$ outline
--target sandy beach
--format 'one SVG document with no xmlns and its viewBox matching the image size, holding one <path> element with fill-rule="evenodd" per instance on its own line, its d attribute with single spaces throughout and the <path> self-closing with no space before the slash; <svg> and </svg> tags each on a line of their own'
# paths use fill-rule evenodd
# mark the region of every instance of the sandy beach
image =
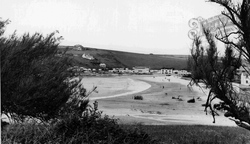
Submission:
<svg viewBox="0 0 250 144">
<path fill-rule="evenodd" d="M 103 114 L 106 114 L 112 117 L 118 118 L 120 123 L 137 123 L 158 125 L 177 124 L 191 124 L 212 125 L 235 126 L 234 122 L 223 116 L 223 113 L 219 112 L 221 116 L 216 116 L 216 123 L 213 123 L 213 119 L 210 113 L 206 114 L 202 106 L 206 101 L 207 91 L 196 86 L 188 87 L 189 81 L 180 78 L 176 76 L 152 75 L 135 75 L 131 76 L 103 77 L 89 77 L 82 80 L 84 86 L 89 92 L 96 85 L 98 93 L 94 92 L 90 96 L 90 103 L 97 101 L 99 105 L 99 110 L 103 111 Z M 134 100 L 132 96 L 139 95 L 143 97 L 143 100 Z M 196 100 L 195 103 L 187 103 L 188 100 L 193 98 Z"/>
<path fill-rule="evenodd" d="M 93 78 L 84 78 L 82 82 L 87 90 L 90 91 L 96 86 L 97 87 L 97 91 L 92 93 L 91 94 L 90 100 L 94 100 L 101 99 L 116 97 L 123 96 L 131 94 L 134 94 L 145 90 L 151 87 L 151 85 L 145 82 L 141 81 L 136 81 L 128 77 L 118 77 L 100 78 L 95 77 Z"/>
</svg>

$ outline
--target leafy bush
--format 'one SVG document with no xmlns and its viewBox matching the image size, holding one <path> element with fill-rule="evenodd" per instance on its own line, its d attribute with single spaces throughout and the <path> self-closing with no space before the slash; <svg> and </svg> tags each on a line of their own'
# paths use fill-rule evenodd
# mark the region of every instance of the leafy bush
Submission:
<svg viewBox="0 0 250 144">
<path fill-rule="evenodd" d="M 1 112 L 7 114 L 15 115 L 19 118 L 22 118 L 26 116 L 49 118 L 54 116 L 56 112 L 68 99 L 71 94 L 71 90 L 65 81 L 65 80 L 69 75 L 66 71 L 68 63 L 67 58 L 55 57 L 57 50 L 57 44 L 53 37 L 54 33 L 45 38 L 39 34 L 35 34 L 32 36 L 26 34 L 21 38 L 19 38 L 14 35 L 9 39 L 1 38 L 0 42 L 1 48 L 1 77 L 2 91 Z"/>
<path fill-rule="evenodd" d="M 153 142 L 150 137 L 146 133 L 142 131 L 137 129 L 126 131 L 119 126 L 116 119 L 109 118 L 107 115 L 103 116 L 102 117 L 102 112 L 98 111 L 97 108 L 97 102 L 94 103 L 94 108 L 91 107 L 84 112 L 82 116 L 75 116 L 69 117 L 60 121 L 55 124 L 53 133 L 56 135 L 57 139 L 56 141 L 62 142 L 73 143 L 144 143 Z"/>
<path fill-rule="evenodd" d="M 1 113 L 8 115 L 14 120 L 21 121 L 28 117 L 34 117 L 43 120 L 47 120 L 56 117 L 58 112 L 67 101 L 72 94 L 72 89 L 78 86 L 79 83 L 70 84 L 67 79 L 72 75 L 67 69 L 71 66 L 71 60 L 61 52 L 59 57 L 58 52 L 58 47 L 60 40 L 60 36 L 59 38 L 55 36 L 57 32 L 44 36 L 36 32 L 35 35 L 25 34 L 20 37 L 14 34 L 7 38 L 0 35 L 1 77 Z M 0 19 L 0 30 L 4 32 L 4 28 L 7 22 Z"/>
<path fill-rule="evenodd" d="M 132 144 L 137 143 L 150 144 L 157 143 L 157 141 L 152 139 L 147 133 L 138 128 L 132 129 L 133 128 L 126 129 L 122 128 L 117 122 L 117 119 L 110 118 L 106 115 L 102 116 L 102 112 L 98 111 L 97 106 L 97 102 L 95 102 L 93 107 L 89 106 L 80 116 L 75 113 L 70 114 L 66 117 L 59 119 L 55 122 L 49 125 L 41 124 L 37 125 L 33 124 L 24 124 L 14 125 L 6 131 L 2 131 L 2 143 L 15 143 L 13 142 L 21 143 L 78 143 L 89 143 L 96 144 L 100 143 L 115 144 Z"/>
<path fill-rule="evenodd" d="M 21 37 L 18 37 L 14 34 L 8 38 L 0 37 L 1 77 L 1 84 L 2 88 L 1 95 L 1 113 L 9 116 L 17 122 L 21 122 L 5 126 L 1 134 L 2 143 L 23 143 L 27 144 L 40 143 L 99 143 L 155 143 L 146 133 L 138 129 L 130 130 L 123 130 L 118 124 L 116 119 L 109 118 L 108 116 L 102 116 L 102 112 L 98 111 L 98 105 L 96 101 L 93 107 L 89 106 L 88 95 L 80 83 L 82 79 L 71 79 L 72 74 L 67 70 L 71 65 L 71 61 L 62 53 L 58 54 L 58 46 L 60 38 L 55 38 L 55 32 L 45 37 L 38 33 L 33 35 L 25 34 Z M 2 36 L 7 21 L 0 21 L 0 36 Z"/>
</svg>

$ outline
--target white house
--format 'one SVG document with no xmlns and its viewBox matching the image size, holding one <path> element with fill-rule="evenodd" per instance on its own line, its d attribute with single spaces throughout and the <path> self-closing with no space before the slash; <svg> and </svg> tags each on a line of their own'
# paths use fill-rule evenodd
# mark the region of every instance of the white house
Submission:
<svg viewBox="0 0 250 144">
<path fill-rule="evenodd" d="M 240 77 L 240 84 L 244 86 L 250 86 L 250 74 L 249 76 L 250 68 L 249 70 L 250 66 L 249 64 L 247 64 L 243 59 L 242 63 L 243 63 L 241 67 L 238 69 L 237 70 L 237 75 L 241 76 Z"/>
<path fill-rule="evenodd" d="M 137 66 L 133 67 L 133 69 L 134 73 L 143 74 L 149 74 L 150 72 L 150 68 L 141 66 Z"/>
<path fill-rule="evenodd" d="M 173 70 L 173 74 L 183 75 L 190 74 L 192 74 L 186 70 Z"/>
<path fill-rule="evenodd" d="M 95 58 L 89 54 L 87 54 L 83 53 L 82 55 L 82 59 L 83 58 L 90 60 L 93 60 Z"/>
<path fill-rule="evenodd" d="M 244 85 L 250 85 L 250 75 L 246 72 L 242 72 L 241 75 L 241 84 Z"/>
<path fill-rule="evenodd" d="M 121 73 L 128 73 L 129 71 L 129 69 L 127 68 L 120 68 L 117 70 Z"/>
<path fill-rule="evenodd" d="M 100 65 L 99 66 L 103 68 L 106 68 L 106 64 L 104 63 L 100 63 Z"/>
<path fill-rule="evenodd" d="M 114 69 L 109 71 L 111 72 L 118 73 L 132 73 L 131 69 L 130 71 L 129 68 L 112 68 Z"/>
<path fill-rule="evenodd" d="M 163 68 L 165 69 L 161 69 L 161 74 L 172 74 L 173 73 L 173 69 L 171 68 L 172 69 L 167 69 Z"/>
</svg>

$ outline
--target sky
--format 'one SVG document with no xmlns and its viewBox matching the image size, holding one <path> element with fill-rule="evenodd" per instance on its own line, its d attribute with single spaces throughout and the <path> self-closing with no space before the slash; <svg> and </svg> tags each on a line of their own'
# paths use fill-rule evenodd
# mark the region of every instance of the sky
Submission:
<svg viewBox="0 0 250 144">
<path fill-rule="evenodd" d="M 6 28 L 5 35 L 11 35 L 15 30 L 18 35 L 29 32 L 30 33 L 40 32 L 45 35 L 58 30 L 60 35 L 65 39 L 61 41 L 61 45 L 72 45 L 81 44 L 82 46 L 123 51 L 150 54 L 148 53 L 159 54 L 189 54 L 192 41 L 188 36 L 188 31 L 191 29 L 188 24 L 188 21 L 193 18 L 202 17 L 206 19 L 214 16 L 220 14 L 223 9 L 219 5 L 201 0 L 21 0 L 1 0 L 0 5 L 0 16 L 3 20 L 8 19 L 12 22 Z"/>
</svg>

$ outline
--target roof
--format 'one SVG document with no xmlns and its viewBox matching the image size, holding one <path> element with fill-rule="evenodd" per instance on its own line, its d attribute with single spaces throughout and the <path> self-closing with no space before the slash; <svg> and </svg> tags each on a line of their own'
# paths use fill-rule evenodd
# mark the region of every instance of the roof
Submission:
<svg viewBox="0 0 250 144">
<path fill-rule="evenodd" d="M 242 72 L 241 74 L 244 76 L 249 76 L 249 73 L 247 72 Z"/>
</svg>

